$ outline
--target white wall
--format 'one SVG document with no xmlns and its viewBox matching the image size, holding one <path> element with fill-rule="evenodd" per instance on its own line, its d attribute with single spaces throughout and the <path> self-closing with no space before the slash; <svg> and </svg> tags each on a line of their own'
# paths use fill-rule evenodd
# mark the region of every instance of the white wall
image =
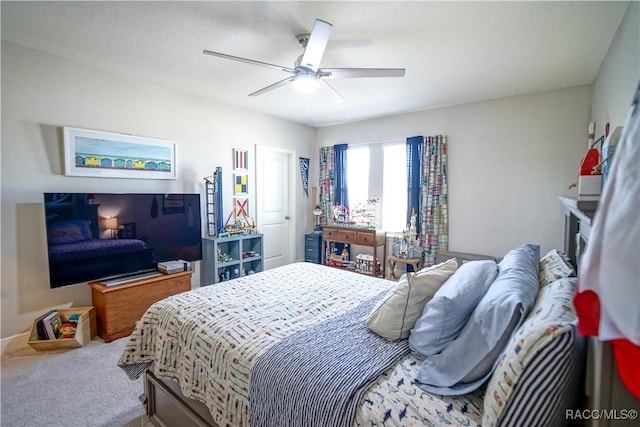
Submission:
<svg viewBox="0 0 640 427">
<path fill-rule="evenodd" d="M 591 85 L 419 112 L 376 120 L 321 128 L 316 131 L 316 146 L 404 139 L 409 136 L 444 134 L 448 136 L 448 154 L 450 250 L 470 252 L 502 256 L 510 249 L 524 242 L 540 243 L 542 251 L 563 247 L 563 209 L 557 196 L 576 196 L 575 190 L 568 190 L 568 185 L 575 180 L 586 142 L 590 109 Z"/>
<path fill-rule="evenodd" d="M 609 122 L 611 132 L 618 126 L 623 126 L 631 104 L 634 93 L 640 79 L 640 2 L 631 2 L 602 65 L 594 85 L 592 102 L 591 121 L 596 122 L 596 138 L 604 134 L 604 124 Z"/>
<path fill-rule="evenodd" d="M 312 157 L 314 129 L 264 115 L 252 113 L 209 101 L 197 96 L 140 80 L 123 77 L 4 42 L 2 46 L 2 170 L 2 207 L 1 336 L 5 337 L 27 330 L 35 316 L 52 307 L 91 305 L 90 287 L 83 284 L 53 290 L 49 290 L 42 192 L 204 192 L 203 177 L 211 174 L 215 166 L 223 167 L 225 214 L 230 212 L 232 193 L 232 148 L 245 148 L 251 153 L 250 161 L 255 158 L 255 143 L 295 150 L 298 156 Z M 174 140 L 178 143 L 178 179 L 174 181 L 156 180 L 86 178 L 63 176 L 61 126 L 72 126 Z M 296 212 L 298 237 L 310 229 L 308 204 L 298 179 L 296 183 L 299 203 Z M 297 241 L 297 258 L 302 258 L 304 240 L 300 237 Z M 255 215 L 255 197 L 253 197 L 251 214 Z M 251 194 L 255 196 L 255 186 L 252 179 Z"/>
<path fill-rule="evenodd" d="M 522 242 L 540 242 L 543 253 L 550 249 L 563 247 L 563 210 L 557 196 L 577 197 L 576 189 L 569 190 L 568 185 L 576 180 L 580 161 L 586 151 L 589 120 L 597 124 L 596 136 L 602 135 L 605 122 L 611 122 L 611 129 L 623 124 L 640 77 L 640 2 L 631 2 L 593 85 L 557 90 L 548 92 L 425 111 L 374 120 L 322 128 L 316 131 L 316 147 L 344 143 L 360 143 L 402 140 L 409 136 L 444 134 L 448 135 L 449 161 L 449 202 L 450 250 L 483 253 L 499 256 Z M 318 182 L 316 169 L 313 181 Z"/>
</svg>

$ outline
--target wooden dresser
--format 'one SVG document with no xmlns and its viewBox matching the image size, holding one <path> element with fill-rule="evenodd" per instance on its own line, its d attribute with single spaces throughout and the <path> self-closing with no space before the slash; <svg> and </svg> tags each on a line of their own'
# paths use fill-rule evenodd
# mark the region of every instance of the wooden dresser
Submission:
<svg viewBox="0 0 640 427">
<path fill-rule="evenodd" d="M 110 342 L 116 339 L 130 335 L 135 328 L 135 324 L 152 304 L 169 296 L 191 290 L 191 271 L 172 274 L 162 274 L 117 285 L 107 286 L 99 282 L 90 282 L 89 285 L 92 289 L 92 300 L 97 312 L 98 336 L 106 342 Z"/>
<path fill-rule="evenodd" d="M 322 264 L 326 265 L 328 260 L 326 259 L 327 245 L 334 243 L 341 243 L 351 245 L 361 246 L 370 248 L 372 259 L 372 265 L 375 266 L 380 262 L 380 270 L 375 273 L 373 272 L 359 271 L 360 273 L 384 277 L 384 269 L 386 262 L 386 234 L 383 230 L 366 229 L 362 229 L 354 227 L 334 226 L 323 226 L 322 231 L 322 235 L 321 256 Z M 378 253 L 381 248 L 381 254 Z"/>
</svg>

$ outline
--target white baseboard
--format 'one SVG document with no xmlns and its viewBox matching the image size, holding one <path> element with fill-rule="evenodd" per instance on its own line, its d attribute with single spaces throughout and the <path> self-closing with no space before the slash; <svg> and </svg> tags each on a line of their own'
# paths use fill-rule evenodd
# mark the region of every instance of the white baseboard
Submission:
<svg viewBox="0 0 640 427">
<path fill-rule="evenodd" d="M 30 332 L 26 332 L 1 339 L 0 340 L 0 353 L 4 356 L 26 355 L 33 354 L 37 354 L 37 352 L 28 345 L 29 335 L 30 337 Z"/>
</svg>

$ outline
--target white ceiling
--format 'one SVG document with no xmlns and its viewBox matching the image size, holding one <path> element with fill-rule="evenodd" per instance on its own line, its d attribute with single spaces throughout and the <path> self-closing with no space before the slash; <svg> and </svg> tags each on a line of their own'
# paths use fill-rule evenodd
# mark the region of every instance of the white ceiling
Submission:
<svg viewBox="0 0 640 427">
<path fill-rule="evenodd" d="M 1 39 L 92 66 L 185 90 L 235 106 L 265 113 L 315 127 L 438 107 L 593 83 L 627 7 L 629 2 L 432 2 L 424 1 L 402 2 L 292 2 L 288 1 L 182 2 L 17 2 L 1 1 Z M 289 76 L 284 72 L 201 54 L 206 49 L 289 67 L 302 52 L 294 35 L 310 31 L 316 17 L 335 25 L 320 67 L 405 67 L 405 78 L 333 79 L 330 84 L 347 100 L 338 106 L 320 92 L 310 95 L 297 94 L 290 85 L 253 98 L 247 94 Z"/>
</svg>

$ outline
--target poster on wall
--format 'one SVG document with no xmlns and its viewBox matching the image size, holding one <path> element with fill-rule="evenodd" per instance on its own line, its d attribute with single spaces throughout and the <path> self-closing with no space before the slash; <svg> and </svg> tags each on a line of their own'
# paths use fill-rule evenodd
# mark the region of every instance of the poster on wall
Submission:
<svg viewBox="0 0 640 427">
<path fill-rule="evenodd" d="M 176 160 L 176 145 L 174 141 L 70 127 L 63 127 L 65 175 L 70 176 L 117 178 L 163 179 L 177 179 Z"/>
<path fill-rule="evenodd" d="M 300 170 L 302 182 L 304 192 L 307 197 L 309 196 L 308 192 L 309 186 L 308 182 L 309 168 L 310 159 L 301 157 L 299 159 L 300 166 Z"/>
</svg>

